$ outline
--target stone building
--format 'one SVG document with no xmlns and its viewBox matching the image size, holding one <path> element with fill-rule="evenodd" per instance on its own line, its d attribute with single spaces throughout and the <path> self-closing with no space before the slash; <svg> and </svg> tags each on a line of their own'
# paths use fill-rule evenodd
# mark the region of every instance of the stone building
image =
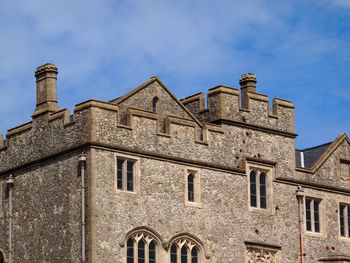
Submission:
<svg viewBox="0 0 350 263">
<path fill-rule="evenodd" d="M 256 77 L 252 74 L 243 74 L 240 80 L 241 90 L 225 86 L 217 86 L 208 91 L 207 106 L 202 92 L 179 101 L 157 77 L 153 77 L 126 95 L 108 102 L 91 100 L 77 104 L 73 113 L 59 108 L 56 97 L 57 67 L 52 64 L 46 64 L 36 69 L 36 107 L 31 121 L 9 130 L 4 138 L 0 136 L 0 262 L 13 263 L 74 263 L 78 262 L 101 263 L 243 263 L 350 262 L 350 140 L 344 133 L 332 142 L 309 149 L 295 150 L 294 107 L 290 100 L 274 99 L 270 108 L 268 96 L 256 93 Z"/>
</svg>

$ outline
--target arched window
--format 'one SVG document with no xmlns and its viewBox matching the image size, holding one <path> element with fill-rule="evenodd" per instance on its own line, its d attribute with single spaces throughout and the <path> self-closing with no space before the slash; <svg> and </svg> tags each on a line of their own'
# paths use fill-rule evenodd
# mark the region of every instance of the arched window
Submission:
<svg viewBox="0 0 350 263">
<path fill-rule="evenodd" d="M 267 192 L 267 186 L 268 174 L 264 171 L 260 170 L 256 169 L 258 170 L 251 170 L 249 174 L 249 182 L 250 188 L 249 186 L 250 196 L 250 206 L 256 208 L 267 209 L 268 204 L 267 199 L 268 199 Z"/>
<path fill-rule="evenodd" d="M 170 254 L 170 263 L 199 263 L 199 249 L 197 245 L 193 242 L 190 240 L 186 238 L 181 238 L 176 241 L 171 245 Z"/>
<path fill-rule="evenodd" d="M 265 208 L 267 207 L 266 200 L 266 173 L 261 171 L 259 179 L 260 181 L 260 208 Z"/>
<path fill-rule="evenodd" d="M 128 238 L 127 243 L 127 263 L 156 263 L 158 262 L 157 253 L 157 244 L 153 237 L 147 233 L 140 232 L 142 233 L 137 233 L 133 234 Z"/>
<path fill-rule="evenodd" d="M 152 110 L 153 112 L 157 112 L 158 108 L 159 97 L 158 99 L 158 97 L 154 97 L 152 101 Z"/>
<path fill-rule="evenodd" d="M 0 250 L 0 263 L 5 263 L 4 258 L 4 256 L 2 252 Z"/>
<path fill-rule="evenodd" d="M 251 207 L 256 207 L 257 205 L 257 200 L 256 177 L 256 171 L 252 170 L 250 173 L 250 203 Z"/>
<path fill-rule="evenodd" d="M 185 204 L 189 206 L 193 206 L 200 207 L 202 206 L 201 201 L 200 177 L 200 170 L 192 169 L 185 169 L 185 198 Z"/>
</svg>

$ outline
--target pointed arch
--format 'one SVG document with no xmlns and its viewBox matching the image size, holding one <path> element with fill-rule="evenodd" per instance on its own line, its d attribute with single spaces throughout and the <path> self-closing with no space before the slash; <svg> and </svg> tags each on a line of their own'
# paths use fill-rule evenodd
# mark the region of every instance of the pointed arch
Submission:
<svg viewBox="0 0 350 263">
<path fill-rule="evenodd" d="M 170 255 L 169 255 L 171 263 L 181 263 L 189 260 L 189 262 L 194 263 L 199 263 L 204 262 L 204 258 L 209 259 L 209 257 L 206 253 L 202 242 L 198 238 L 193 235 L 186 233 L 181 233 L 172 237 L 169 242 L 170 251 Z"/>
<path fill-rule="evenodd" d="M 158 112 L 159 108 L 159 99 L 156 95 L 152 100 L 152 111 L 154 112 Z"/>
<path fill-rule="evenodd" d="M 127 263 L 131 263 L 135 262 L 142 263 L 160 263 L 159 250 L 161 248 L 162 242 L 161 237 L 160 239 L 159 234 L 147 227 L 137 227 L 128 232 L 126 235 L 125 241 L 126 245 Z"/>
</svg>

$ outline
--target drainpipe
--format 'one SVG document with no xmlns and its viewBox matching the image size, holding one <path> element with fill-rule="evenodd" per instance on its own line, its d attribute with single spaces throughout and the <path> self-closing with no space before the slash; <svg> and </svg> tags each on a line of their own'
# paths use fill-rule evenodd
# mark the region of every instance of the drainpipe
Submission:
<svg viewBox="0 0 350 263">
<path fill-rule="evenodd" d="M 305 257 L 304 250 L 304 233 L 303 224 L 304 220 L 303 217 L 303 213 L 304 191 L 302 187 L 300 186 L 298 186 L 298 188 L 296 192 L 296 196 L 298 201 L 299 209 L 299 233 L 300 249 L 300 253 L 299 257 L 300 259 L 300 263 L 304 263 L 304 255 Z"/>
<path fill-rule="evenodd" d="M 9 259 L 8 263 L 12 263 L 12 252 L 13 254 L 12 247 L 12 192 L 14 184 L 14 178 L 11 173 L 6 179 L 6 184 L 8 188 L 9 192 L 9 216 L 8 214 L 9 220 L 9 228 L 8 241 Z"/>
<path fill-rule="evenodd" d="M 81 262 L 84 263 L 86 262 L 85 247 L 85 225 L 86 227 L 85 218 L 85 168 L 87 157 L 85 153 L 83 153 L 79 155 L 80 174 L 81 176 Z"/>
</svg>

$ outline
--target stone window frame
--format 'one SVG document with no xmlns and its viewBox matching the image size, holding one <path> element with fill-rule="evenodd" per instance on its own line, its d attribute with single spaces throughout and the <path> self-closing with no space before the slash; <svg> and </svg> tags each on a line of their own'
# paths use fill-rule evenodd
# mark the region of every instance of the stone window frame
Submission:
<svg viewBox="0 0 350 263">
<path fill-rule="evenodd" d="M 306 235 L 318 237 L 325 237 L 326 233 L 326 229 L 325 210 L 325 200 L 321 197 L 313 195 L 310 195 L 306 194 L 304 198 L 303 206 L 303 213 L 304 231 Z M 314 229 L 314 218 L 313 220 L 314 214 L 313 209 L 313 205 L 311 205 L 312 209 L 311 216 L 311 224 L 312 229 L 311 231 L 307 230 L 306 215 L 306 201 L 307 199 L 316 200 L 320 201 L 319 202 L 319 214 L 320 232 L 315 232 Z"/>
<path fill-rule="evenodd" d="M 177 263 L 181 263 L 181 251 L 183 247 L 186 247 L 187 255 L 191 255 L 187 259 L 188 263 L 192 262 L 191 260 L 192 258 L 191 253 L 194 246 L 197 250 L 197 257 L 198 263 L 200 263 L 204 262 L 205 254 L 204 250 L 200 242 L 198 242 L 193 238 L 187 235 L 181 235 L 171 239 L 173 240 L 171 240 L 168 244 L 168 261 L 165 261 L 171 263 L 171 257 L 172 247 L 175 245 L 177 249 Z"/>
<path fill-rule="evenodd" d="M 250 263 L 255 262 L 257 261 L 253 261 L 249 260 L 249 251 L 253 251 L 253 250 L 257 251 L 261 254 L 262 251 L 275 255 L 275 258 L 271 261 L 265 261 L 268 263 L 279 263 L 280 261 L 280 253 L 281 247 L 279 246 L 271 245 L 267 244 L 263 244 L 254 242 L 245 242 L 246 248 L 246 252 L 244 262 L 246 263 Z M 269 258 L 264 258 L 264 260 L 267 260 Z"/>
<path fill-rule="evenodd" d="M 140 164 L 140 158 L 132 155 L 123 154 L 119 153 L 116 153 L 114 158 L 115 162 L 114 184 L 117 193 L 125 193 L 133 195 L 138 195 L 140 192 L 140 177 L 141 173 Z M 127 177 L 125 168 L 123 166 L 123 187 L 122 189 L 118 189 L 118 166 L 117 168 L 118 159 L 128 161 L 128 160 L 133 162 L 134 163 L 133 170 L 133 191 L 130 191 L 126 190 Z"/>
<path fill-rule="evenodd" d="M 269 164 L 256 162 L 254 161 L 250 161 L 246 163 L 247 186 L 248 188 L 248 203 L 247 203 L 249 211 L 254 212 L 274 214 L 273 203 L 273 180 L 275 177 L 275 166 Z M 266 208 L 260 208 L 260 198 L 259 194 L 260 190 L 259 184 L 256 185 L 257 199 L 257 207 L 252 207 L 251 204 L 250 180 L 250 173 L 252 170 L 256 170 L 259 174 L 263 172 L 267 175 L 266 178 Z M 256 179 L 257 183 L 258 179 Z"/>
<path fill-rule="evenodd" d="M 339 202 L 338 205 L 338 227 L 339 231 L 338 231 L 340 239 L 341 240 L 350 241 L 350 223 L 348 219 L 350 211 L 350 203 L 343 202 Z M 340 213 L 340 207 L 341 205 L 346 207 L 346 212 L 344 216 L 344 218 L 345 236 L 342 236 L 341 233 Z"/>
<path fill-rule="evenodd" d="M 185 205 L 195 207 L 202 208 L 201 193 L 201 171 L 202 170 L 191 167 L 186 167 L 184 170 L 184 176 L 185 188 L 184 195 Z M 194 201 L 189 201 L 188 194 L 188 177 L 190 174 L 194 175 Z"/>
<path fill-rule="evenodd" d="M 152 112 L 156 112 L 155 113 L 159 112 L 159 104 L 160 100 L 158 96 L 154 96 L 152 100 Z"/>
<path fill-rule="evenodd" d="M 156 257 L 156 263 L 162 263 L 164 258 L 163 252 L 162 249 L 162 243 L 160 239 L 155 234 L 150 231 L 146 229 L 141 228 L 134 231 L 133 231 L 126 236 L 125 241 L 125 255 L 123 263 L 124 262 L 128 263 L 127 252 L 128 246 L 128 242 L 130 239 L 133 240 L 134 248 L 134 262 L 138 262 L 138 244 L 141 239 L 145 242 L 145 262 L 149 263 L 149 245 L 152 241 L 155 243 Z"/>
</svg>

